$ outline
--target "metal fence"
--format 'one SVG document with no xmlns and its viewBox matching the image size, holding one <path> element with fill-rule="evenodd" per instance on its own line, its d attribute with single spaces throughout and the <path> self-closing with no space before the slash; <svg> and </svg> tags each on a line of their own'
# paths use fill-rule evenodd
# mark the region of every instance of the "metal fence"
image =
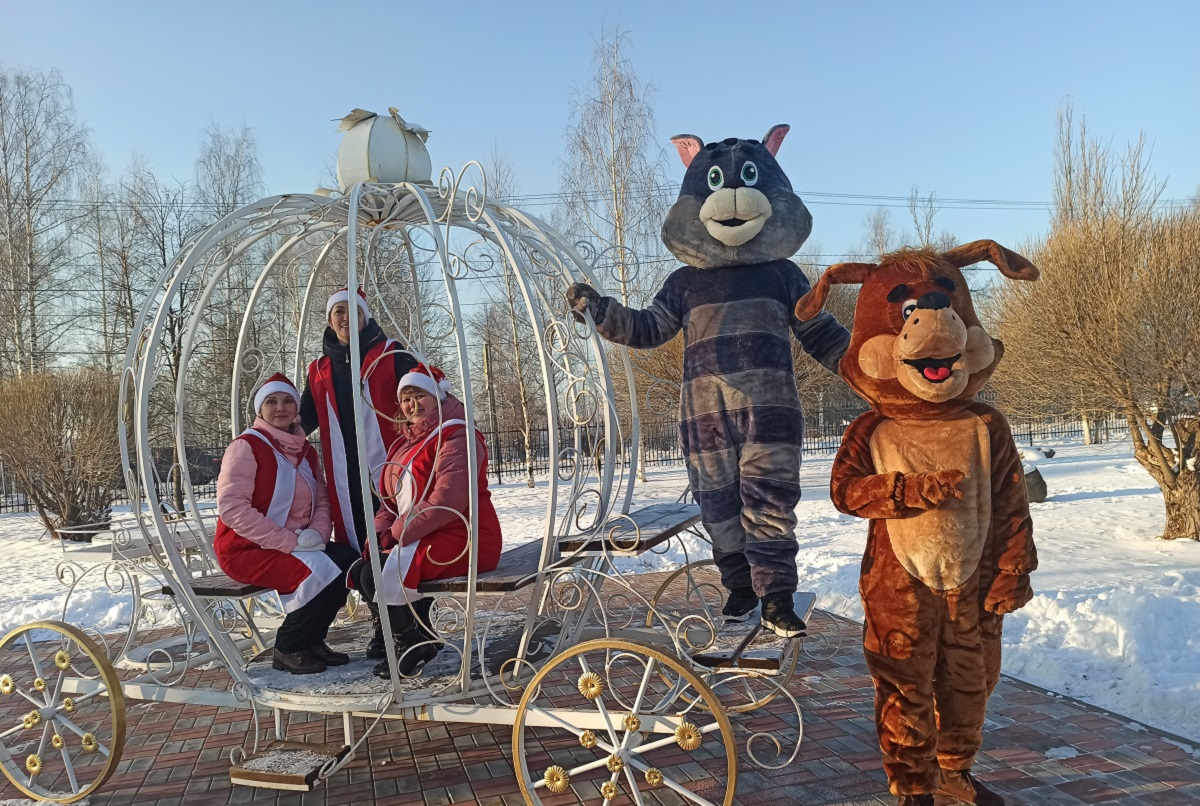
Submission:
<svg viewBox="0 0 1200 806">
<path fill-rule="evenodd" d="M 537 478 L 549 473 L 552 465 L 549 443 L 550 430 L 546 428 L 530 431 L 528 457 L 524 433 L 518 430 L 484 431 L 489 453 L 489 478 L 501 482 L 513 482 L 532 474 Z M 804 449 L 806 453 L 829 454 L 838 451 L 845 428 L 867 409 L 859 407 L 820 410 L 805 413 Z M 1082 441 L 1086 432 L 1082 420 L 1075 416 L 1048 416 L 1038 419 L 1010 420 L 1015 441 L 1020 445 Z M 640 462 L 646 466 L 670 465 L 683 462 L 678 420 L 643 423 L 641 431 L 642 451 Z M 1093 420 L 1091 440 L 1104 442 L 1127 437 L 1127 427 L 1123 418 L 1114 414 Z M 575 430 L 563 425 L 558 432 L 560 449 L 575 446 Z M 592 458 L 604 450 L 600 444 L 588 444 L 585 439 L 578 446 L 581 453 Z M 565 469 L 569 460 L 560 459 L 560 469 Z"/>
<path fill-rule="evenodd" d="M 524 433 L 517 430 L 484 432 L 489 451 L 489 479 L 498 482 L 516 482 L 526 478 L 530 470 L 536 479 L 550 473 L 553 462 L 550 453 L 550 428 L 534 429 L 529 436 L 529 454 L 527 458 Z M 805 453 L 829 454 L 838 450 L 844 430 L 864 409 L 845 408 L 806 412 L 804 446 Z M 1078 416 L 1049 416 L 1038 419 L 1009 420 L 1018 446 L 1083 440 L 1085 432 L 1082 420 Z M 681 463 L 683 458 L 679 440 L 678 420 L 642 423 L 642 462 L 646 467 Z M 225 445 L 188 447 L 187 452 L 193 486 L 198 498 L 213 499 L 216 494 L 216 481 Z M 13 475 L 0 462 L 0 513 L 32 512 L 35 508 L 18 486 Z M 1127 426 L 1123 418 L 1113 414 L 1093 420 L 1091 439 L 1103 442 L 1127 438 Z M 155 454 L 159 497 L 166 502 L 173 499 L 173 453 L 169 448 Z M 602 452 L 603 445 L 589 443 L 581 437 L 578 451 L 590 460 Z M 559 431 L 559 447 L 575 447 L 576 431 L 564 425 Z M 559 456 L 559 470 L 569 470 L 570 459 Z M 123 488 L 114 504 L 129 504 Z"/>
</svg>

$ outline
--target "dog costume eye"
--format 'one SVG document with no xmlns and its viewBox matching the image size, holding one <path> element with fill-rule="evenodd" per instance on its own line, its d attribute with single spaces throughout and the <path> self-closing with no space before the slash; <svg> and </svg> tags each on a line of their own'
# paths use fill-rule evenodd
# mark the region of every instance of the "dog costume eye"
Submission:
<svg viewBox="0 0 1200 806">
<path fill-rule="evenodd" d="M 714 191 L 723 187 L 724 181 L 724 176 L 722 170 L 718 167 L 712 167 L 708 173 L 707 178 L 709 188 Z"/>
<path fill-rule="evenodd" d="M 903 303 L 902 310 L 903 319 L 907 321 L 917 307 L 917 300 L 913 299 L 908 299 Z"/>
<path fill-rule="evenodd" d="M 743 167 L 740 175 L 742 180 L 746 186 L 753 186 L 757 183 L 759 175 L 757 167 L 754 162 L 746 162 Z"/>
</svg>

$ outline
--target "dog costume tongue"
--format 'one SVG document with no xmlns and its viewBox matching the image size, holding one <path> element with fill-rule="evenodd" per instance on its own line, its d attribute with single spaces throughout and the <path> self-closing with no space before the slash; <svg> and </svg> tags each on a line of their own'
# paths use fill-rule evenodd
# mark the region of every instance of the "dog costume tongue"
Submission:
<svg viewBox="0 0 1200 806">
<path fill-rule="evenodd" d="M 950 376 L 951 372 L 950 368 L 941 366 L 935 367 L 926 367 L 923 371 L 924 376 L 931 381 L 940 381 L 944 380 Z"/>
</svg>

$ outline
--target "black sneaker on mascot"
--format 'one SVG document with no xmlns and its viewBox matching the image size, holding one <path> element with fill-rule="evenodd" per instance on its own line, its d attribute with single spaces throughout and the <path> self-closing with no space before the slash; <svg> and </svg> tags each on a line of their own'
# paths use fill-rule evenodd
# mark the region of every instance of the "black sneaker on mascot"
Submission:
<svg viewBox="0 0 1200 806">
<path fill-rule="evenodd" d="M 804 634 L 806 627 L 804 620 L 795 612 L 792 592 L 779 592 L 766 595 L 762 599 L 762 612 L 761 616 L 762 624 L 780 637 L 791 638 Z"/>
<path fill-rule="evenodd" d="M 759 599 L 752 588 L 735 588 L 729 592 L 722 614 L 729 621 L 740 622 L 749 620 L 755 613 L 759 605 Z"/>
</svg>

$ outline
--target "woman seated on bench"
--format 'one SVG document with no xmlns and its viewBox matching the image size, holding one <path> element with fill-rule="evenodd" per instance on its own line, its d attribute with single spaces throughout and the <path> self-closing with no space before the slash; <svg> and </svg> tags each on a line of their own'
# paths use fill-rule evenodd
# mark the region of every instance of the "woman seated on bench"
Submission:
<svg viewBox="0 0 1200 806">
<path fill-rule="evenodd" d="M 300 394 L 283 373 L 275 373 L 257 392 L 253 401 L 257 417 L 252 427 L 233 440 L 224 453 L 217 485 L 219 519 L 213 546 L 222 571 L 234 581 L 278 590 L 286 615 L 277 633 L 273 656 L 273 668 L 297 674 L 315 673 L 349 662 L 349 655 L 331 650 L 325 642 L 329 628 L 346 599 L 345 574 L 358 555 L 351 547 L 327 542 L 332 529 L 328 496 L 317 457 L 297 419 Z"/>
<path fill-rule="evenodd" d="M 491 571 L 498 565 L 502 547 L 499 522 L 487 487 L 487 451 L 482 433 L 466 422 L 464 405 L 448 391 L 450 386 L 441 369 L 420 364 L 400 379 L 398 393 L 404 423 L 381 474 L 380 497 L 382 503 L 374 521 L 382 552 L 387 553 L 378 597 L 387 607 L 402 676 L 411 676 L 440 651 L 428 620 L 432 600 L 417 593 L 419 582 L 467 575 L 469 568 L 469 492 L 472 485 L 478 489 L 478 572 Z M 360 560 L 351 573 L 359 590 L 371 601 L 377 594 L 368 560 Z M 467 449 L 468 433 L 474 435 L 478 464 L 476 478 L 470 476 Z M 386 658 L 373 669 L 380 678 L 391 676 Z"/>
</svg>

